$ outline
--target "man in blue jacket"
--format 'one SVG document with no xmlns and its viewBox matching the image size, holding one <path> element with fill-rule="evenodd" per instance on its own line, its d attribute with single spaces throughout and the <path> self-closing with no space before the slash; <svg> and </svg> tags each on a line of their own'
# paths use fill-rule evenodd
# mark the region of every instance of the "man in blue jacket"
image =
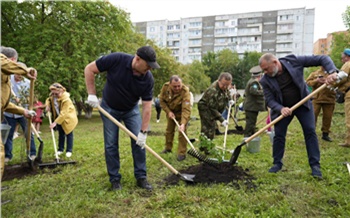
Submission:
<svg viewBox="0 0 350 218">
<path fill-rule="evenodd" d="M 322 174 L 320 168 L 320 153 L 317 136 L 315 130 L 315 119 L 312 104 L 310 100 L 292 112 L 290 108 L 309 94 L 308 87 L 304 79 L 303 71 L 304 67 L 321 66 L 329 73 L 337 71 L 336 67 L 330 58 L 324 55 L 316 56 L 300 56 L 290 55 L 278 59 L 273 54 L 265 53 L 259 60 L 259 64 L 265 75 L 260 81 L 263 87 L 265 99 L 268 107 L 271 108 L 271 120 L 275 119 L 281 114 L 285 117 L 275 124 L 275 136 L 273 142 L 273 165 L 268 171 L 272 173 L 276 173 L 281 170 L 283 164 L 282 160 L 285 148 L 285 140 L 288 126 L 294 117 L 296 116 L 302 127 L 310 166 L 312 171 L 312 176 L 322 179 Z"/>
</svg>

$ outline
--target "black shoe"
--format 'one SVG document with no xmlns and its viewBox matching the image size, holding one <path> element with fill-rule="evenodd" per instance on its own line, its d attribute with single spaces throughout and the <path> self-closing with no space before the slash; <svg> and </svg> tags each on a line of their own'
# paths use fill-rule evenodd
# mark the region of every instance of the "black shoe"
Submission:
<svg viewBox="0 0 350 218">
<path fill-rule="evenodd" d="M 332 140 L 329 136 L 328 133 L 323 133 L 322 135 L 322 139 L 329 142 L 332 142 Z"/>
<path fill-rule="evenodd" d="M 282 169 L 282 166 L 278 164 L 274 164 L 269 170 L 268 172 L 272 173 L 276 173 Z"/>
<path fill-rule="evenodd" d="M 178 161 L 182 161 L 186 159 L 186 156 L 184 155 L 178 155 L 177 158 Z"/>
<path fill-rule="evenodd" d="M 121 183 L 120 185 L 120 180 L 115 180 L 117 181 L 114 181 L 111 183 L 112 185 L 111 189 L 114 191 L 119 190 L 123 189 L 122 188 Z"/>
<path fill-rule="evenodd" d="M 319 166 L 312 166 L 311 168 L 312 172 L 312 176 L 315 178 L 322 179 L 322 174 Z"/>
<path fill-rule="evenodd" d="M 215 135 L 223 135 L 225 133 L 223 133 L 218 129 L 215 130 Z"/>
<path fill-rule="evenodd" d="M 173 153 L 171 152 L 173 151 L 169 150 L 164 149 L 161 153 L 162 154 Z"/>
<path fill-rule="evenodd" d="M 139 178 L 141 179 L 137 179 L 137 186 L 144 189 L 148 190 L 152 190 L 153 189 L 152 187 L 148 182 L 146 178 Z"/>
<path fill-rule="evenodd" d="M 188 140 L 192 143 L 196 142 L 196 139 L 194 138 L 192 138 Z"/>
</svg>

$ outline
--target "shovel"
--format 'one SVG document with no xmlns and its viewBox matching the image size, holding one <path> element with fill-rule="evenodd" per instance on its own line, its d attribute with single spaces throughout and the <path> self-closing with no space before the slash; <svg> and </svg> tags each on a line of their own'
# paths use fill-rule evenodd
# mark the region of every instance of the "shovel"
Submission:
<svg viewBox="0 0 350 218">
<path fill-rule="evenodd" d="M 236 126 L 235 125 L 236 130 L 241 131 L 245 130 L 243 128 L 243 127 L 238 125 L 236 118 L 233 117 L 231 113 L 230 116 L 233 120 Z"/>
<path fill-rule="evenodd" d="M 155 157 L 172 172 L 181 179 L 187 182 L 195 183 L 194 182 L 193 177 L 194 179 L 195 175 L 187 174 L 181 174 L 173 167 L 160 156 L 148 146 L 145 144 L 144 146 L 148 152 L 149 152 Z M 108 118 L 120 128 L 129 135 L 132 139 L 137 140 L 137 137 L 123 125 L 113 117 L 106 111 L 100 106 L 97 107 L 100 112 Z"/>
<path fill-rule="evenodd" d="M 30 155 L 31 143 L 32 132 L 31 131 L 32 118 L 31 115 L 28 119 L 27 117 L 27 135 L 26 140 L 27 156 L 27 160 L 29 165 L 32 169 L 36 168 L 34 166 L 34 159 L 31 159 Z M 34 81 L 32 78 L 30 81 L 29 99 L 28 105 L 29 103 L 28 109 L 31 110 L 33 109 L 34 93 Z"/>
<path fill-rule="evenodd" d="M 39 134 L 32 123 L 31 126 L 32 130 L 37 137 L 38 140 L 40 144 L 39 147 L 38 155 L 36 159 L 36 160 L 38 163 L 42 163 L 42 157 L 44 144 L 42 139 L 41 138 Z"/>
<path fill-rule="evenodd" d="M 281 115 L 275 119 L 267 125 L 251 136 L 243 141 L 242 143 L 235 148 L 230 160 L 230 164 L 235 164 L 241 151 L 242 146 L 246 144 L 262 133 L 270 127 L 272 126 L 284 118 L 284 117 L 285 116 Z M 293 111 L 302 105 L 307 101 L 313 96 L 328 86 L 326 85 L 328 84 L 324 84 L 314 91 L 297 103 L 292 107 L 290 108 L 292 112 Z"/>
<path fill-rule="evenodd" d="M 191 147 L 191 149 L 189 149 L 187 153 L 196 158 L 200 161 L 207 163 L 211 165 L 218 163 L 216 162 L 218 161 L 213 161 L 210 159 L 206 157 L 197 151 L 193 145 L 191 141 L 183 131 L 180 131 L 184 136 Z M 180 126 L 178 122 L 177 122 L 175 118 L 172 118 L 173 120 L 176 124 L 179 129 L 180 130 Z"/>
<path fill-rule="evenodd" d="M 50 168 L 54 168 L 58 165 L 77 164 L 76 163 L 76 161 L 70 161 L 60 162 L 59 159 L 57 152 L 55 136 L 54 130 L 52 129 L 51 128 L 51 133 L 53 141 L 54 148 L 55 154 L 55 158 L 56 156 L 55 162 L 51 163 L 49 163 L 39 164 L 39 168 L 43 168 L 47 167 Z M 50 125 L 52 124 L 51 115 L 50 111 L 49 113 L 48 111 L 48 116 Z"/>
</svg>

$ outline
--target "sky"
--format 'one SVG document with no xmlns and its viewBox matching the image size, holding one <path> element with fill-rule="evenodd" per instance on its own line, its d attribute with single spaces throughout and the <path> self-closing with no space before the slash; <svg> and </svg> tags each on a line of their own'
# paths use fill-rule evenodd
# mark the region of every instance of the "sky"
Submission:
<svg viewBox="0 0 350 218">
<path fill-rule="evenodd" d="M 342 19 L 342 15 L 350 4 L 350 0 L 108 0 L 114 5 L 122 9 L 130 14 L 130 18 L 132 22 L 137 22 L 157 20 L 179 20 L 182 18 L 230 14 L 276 10 L 283 9 L 298 8 L 315 9 L 314 42 L 321 38 L 326 38 L 328 33 L 339 31 L 343 31 L 347 29 L 344 24 Z"/>
</svg>

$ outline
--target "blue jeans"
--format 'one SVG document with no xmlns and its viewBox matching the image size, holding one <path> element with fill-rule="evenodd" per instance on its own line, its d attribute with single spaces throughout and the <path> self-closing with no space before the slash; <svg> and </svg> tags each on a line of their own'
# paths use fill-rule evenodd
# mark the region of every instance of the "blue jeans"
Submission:
<svg viewBox="0 0 350 218">
<path fill-rule="evenodd" d="M 120 167 L 119 148 L 119 127 L 115 124 L 108 118 L 101 113 L 100 112 L 103 123 L 105 154 L 107 169 L 110 178 L 109 181 L 112 182 L 123 178 L 119 172 Z M 115 110 L 109 107 L 104 100 L 101 103 L 101 107 L 117 120 L 120 122 L 123 121 L 127 129 L 137 136 L 140 131 L 141 127 L 141 118 L 138 105 L 128 111 L 121 111 Z M 136 144 L 136 141 L 130 137 L 133 160 L 134 170 L 134 175 L 136 179 L 145 178 L 147 177 L 146 172 L 146 151 Z"/>
<path fill-rule="evenodd" d="M 4 116 L 5 118 L 3 122 L 3 124 L 7 124 L 6 123 L 11 126 L 11 127 L 7 140 L 5 144 L 5 157 L 11 159 L 12 159 L 13 155 L 12 153 L 13 147 L 13 137 L 15 129 L 17 123 L 19 123 L 24 133 L 25 137 L 27 137 L 27 119 L 24 117 L 17 118 L 13 118 L 6 116 Z M 36 148 L 34 140 L 33 134 L 31 134 L 30 149 L 30 155 L 36 155 Z"/>
<path fill-rule="evenodd" d="M 285 147 L 285 139 L 287 131 L 288 126 L 292 120 L 295 115 L 302 127 L 303 131 L 306 148 L 310 166 L 320 166 L 320 151 L 317 136 L 315 130 L 315 120 L 314 115 L 313 108 L 308 109 L 303 105 L 295 110 L 291 116 L 285 117 L 274 125 L 275 127 L 275 135 L 273 141 L 273 160 L 274 158 L 273 164 L 283 165 L 282 159 L 284 155 Z"/>
<path fill-rule="evenodd" d="M 64 149 L 65 137 L 67 140 L 67 145 L 66 152 L 72 152 L 73 144 L 73 131 L 66 135 L 62 127 L 63 126 L 56 124 L 59 135 L 58 144 L 58 151 L 64 151 Z"/>
</svg>

